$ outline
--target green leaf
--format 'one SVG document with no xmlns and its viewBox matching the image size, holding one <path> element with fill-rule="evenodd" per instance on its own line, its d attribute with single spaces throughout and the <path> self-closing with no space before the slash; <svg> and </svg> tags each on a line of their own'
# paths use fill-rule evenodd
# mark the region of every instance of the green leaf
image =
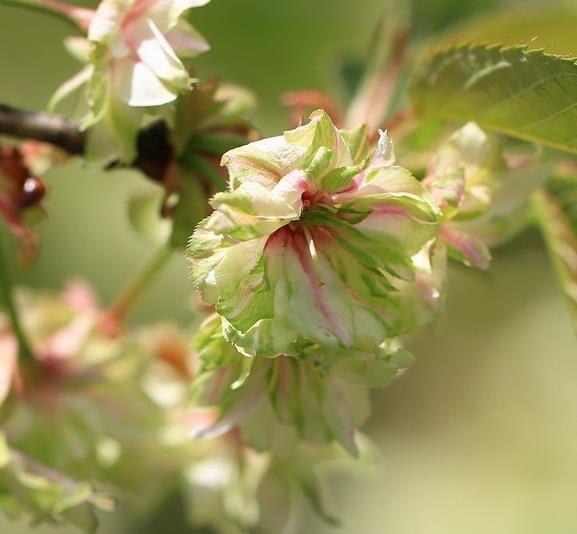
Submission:
<svg viewBox="0 0 577 534">
<path fill-rule="evenodd" d="M 548 193 L 544 191 L 539 191 L 532 196 L 532 203 L 537 220 L 541 228 L 550 257 L 569 305 L 574 327 L 577 328 L 577 261 L 577 237 L 572 228 L 570 222 L 554 198 Z"/>
<path fill-rule="evenodd" d="M 166 243 L 171 233 L 171 225 L 169 220 L 161 217 L 161 208 L 163 200 L 163 194 L 159 191 L 154 191 L 156 192 L 140 194 L 130 199 L 128 206 L 128 217 L 131 225 L 136 232 L 150 242 L 160 244 Z"/>
<path fill-rule="evenodd" d="M 447 36 L 441 40 L 441 46 L 446 47 L 467 43 L 484 44 L 497 43 L 504 46 L 524 45 L 529 49 L 546 49 L 549 54 L 573 54 L 577 52 L 577 45 L 575 39 L 575 28 L 577 24 L 577 9 L 567 6 L 546 10 L 542 6 L 527 9 L 524 5 L 522 9 L 508 10 L 498 14 L 493 13 L 467 21 L 449 32 Z"/>
<path fill-rule="evenodd" d="M 465 45 L 438 52 L 422 65 L 415 77 L 412 89 L 412 97 L 416 111 L 423 116 L 431 116 L 458 121 L 475 121 L 483 127 L 503 133 L 513 137 L 565 151 L 577 153 L 577 136 L 575 132 L 577 117 L 577 65 L 574 59 L 547 54 L 541 50 L 529 51 L 522 47 L 504 48 L 497 46 Z"/>
</svg>

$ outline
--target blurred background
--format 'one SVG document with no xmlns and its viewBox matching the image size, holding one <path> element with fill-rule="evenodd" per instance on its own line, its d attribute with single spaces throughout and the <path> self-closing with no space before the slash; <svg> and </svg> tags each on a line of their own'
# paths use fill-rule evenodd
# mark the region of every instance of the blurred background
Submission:
<svg viewBox="0 0 577 534">
<path fill-rule="evenodd" d="M 410 343 L 418 361 L 405 376 L 374 396 L 373 414 L 367 429 L 382 458 L 354 475 L 347 470 L 329 474 L 326 499 L 343 520 L 341 534 L 571 534 L 577 530 L 577 343 L 538 234 L 529 231 L 497 252 L 488 275 L 456 267 L 451 270 L 447 309 L 444 318 Z M 337 65 L 362 58 L 376 19 L 397 3 L 380 0 L 294 0 L 287 2 L 260 0 L 214 0 L 206 8 L 195 10 L 195 26 L 210 39 L 212 50 L 198 61 L 201 78 L 218 75 L 222 80 L 246 85 L 260 97 L 255 122 L 265 136 L 286 128 L 288 114 L 279 101 L 282 91 L 315 88 L 341 94 Z M 97 288 L 104 302 L 110 302 L 137 267 L 154 252 L 132 232 L 126 221 L 126 201 L 133 193 L 150 187 L 134 172 L 99 173 L 72 161 L 47 175 L 49 218 L 39 226 L 42 248 L 39 262 L 30 269 L 14 272 L 20 284 L 53 289 L 72 277 L 86 278 Z M 0 0 L 0 102 L 31 109 L 43 109 L 55 88 L 78 69 L 61 45 L 69 29 L 59 20 L 3 6 Z M 133 316 L 133 321 L 167 319 L 185 322 L 191 313 L 192 293 L 184 260 L 177 256 L 148 293 Z M 425 40 L 463 18 L 502 8 L 526 9 L 529 2 L 508 3 L 498 0 L 415 0 L 412 7 L 415 35 Z M 307 514 L 299 533 L 316 534 L 335 532 Z M 125 533 L 119 511 L 114 518 L 104 518 L 101 534 Z M 25 524 L 8 523 L 0 518 L 1 534 L 22 534 L 31 531 Z M 157 528 L 165 534 L 181 532 L 168 518 Z M 36 533 L 70 532 L 42 527 Z M 552 7 L 552 0 L 542 2 L 543 9 Z"/>
</svg>

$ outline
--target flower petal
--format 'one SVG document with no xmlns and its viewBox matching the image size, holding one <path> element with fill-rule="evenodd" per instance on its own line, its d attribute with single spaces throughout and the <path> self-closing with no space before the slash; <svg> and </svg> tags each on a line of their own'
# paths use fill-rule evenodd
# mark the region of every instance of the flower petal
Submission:
<svg viewBox="0 0 577 534">
<path fill-rule="evenodd" d="M 441 230 L 440 234 L 449 247 L 449 252 L 452 257 L 461 261 L 466 265 L 485 270 L 489 267 L 491 256 L 489 249 L 483 242 L 478 239 L 453 228 L 445 226 Z"/>
<path fill-rule="evenodd" d="M 168 42 L 152 20 L 147 19 L 131 25 L 124 31 L 126 40 L 142 62 L 164 83 L 176 91 L 188 90 L 191 86 L 191 80 L 183 64 L 178 58 Z"/>
<path fill-rule="evenodd" d="M 113 75 L 115 93 L 120 100 L 133 107 L 146 107 L 163 105 L 171 102 L 175 100 L 177 96 L 175 92 L 164 85 L 154 72 L 145 64 L 141 62 L 136 63 L 128 59 L 116 60 L 113 67 L 114 74 Z"/>
<path fill-rule="evenodd" d="M 177 55 L 181 57 L 193 57 L 199 54 L 210 50 L 210 46 L 206 40 L 195 28 L 184 22 L 179 22 L 176 26 L 165 34 L 166 39 Z"/>
</svg>

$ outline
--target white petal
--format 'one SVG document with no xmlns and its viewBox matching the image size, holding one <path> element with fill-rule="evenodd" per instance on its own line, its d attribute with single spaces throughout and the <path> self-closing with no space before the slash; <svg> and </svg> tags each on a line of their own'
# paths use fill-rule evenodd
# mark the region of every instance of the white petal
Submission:
<svg viewBox="0 0 577 534">
<path fill-rule="evenodd" d="M 155 22 L 162 31 L 167 31 L 174 27 L 178 22 L 183 13 L 189 9 L 197 7 L 201 7 L 209 3 L 210 0 L 175 0 L 169 1 L 165 0 L 156 3 L 156 6 L 152 8 L 148 14 Z"/>
<path fill-rule="evenodd" d="M 190 78 L 183 64 L 178 58 L 168 42 L 156 26 L 150 19 L 131 26 L 126 38 L 128 39 L 129 47 L 135 51 L 142 62 L 146 64 L 156 75 L 159 78 L 177 89 L 184 90 L 190 88 Z"/>
<path fill-rule="evenodd" d="M 99 5 L 89 27 L 88 34 L 88 40 L 103 43 L 109 42 L 113 37 L 117 35 L 120 30 L 120 25 L 129 3 L 125 0 L 102 0 Z"/>
<path fill-rule="evenodd" d="M 115 90 L 119 98 L 130 106 L 139 107 L 158 106 L 166 104 L 176 99 L 176 93 L 165 86 L 152 70 L 142 62 L 135 63 L 127 59 L 115 62 L 114 71 Z"/>
</svg>

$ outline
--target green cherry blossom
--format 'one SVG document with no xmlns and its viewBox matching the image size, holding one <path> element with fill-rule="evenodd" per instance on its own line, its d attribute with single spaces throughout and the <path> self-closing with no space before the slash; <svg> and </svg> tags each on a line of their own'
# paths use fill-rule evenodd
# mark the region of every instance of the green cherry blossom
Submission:
<svg viewBox="0 0 577 534">
<path fill-rule="evenodd" d="M 509 239 L 525 227 L 528 221 L 528 201 L 530 193 L 544 183 L 548 169 L 548 164 L 536 165 L 533 157 L 506 157 L 502 145 L 496 136 L 489 135 L 475 123 L 469 122 L 450 136 L 436 151 L 430 175 L 424 183 L 444 215 L 439 233 L 441 239 L 446 244 L 449 255 L 467 265 L 487 270 L 491 257 L 489 247 L 497 245 Z"/>
<path fill-rule="evenodd" d="M 200 224 L 189 243 L 193 282 L 201 291 L 206 302 L 214 305 L 223 318 L 226 338 L 245 354 L 272 357 L 282 354 L 298 356 L 311 344 L 327 349 L 375 349 L 383 339 L 403 333 L 405 329 L 397 314 L 400 287 L 415 280 L 414 256 L 436 236 L 439 212 L 422 185 L 405 168 L 395 165 L 391 141 L 384 132 L 375 150 L 369 151 L 365 127 L 348 132 L 337 129 L 323 110 L 312 114 L 310 122 L 281 136 L 254 142 L 226 153 L 222 161 L 229 169 L 230 189 L 212 198 L 213 214 Z"/>
</svg>

